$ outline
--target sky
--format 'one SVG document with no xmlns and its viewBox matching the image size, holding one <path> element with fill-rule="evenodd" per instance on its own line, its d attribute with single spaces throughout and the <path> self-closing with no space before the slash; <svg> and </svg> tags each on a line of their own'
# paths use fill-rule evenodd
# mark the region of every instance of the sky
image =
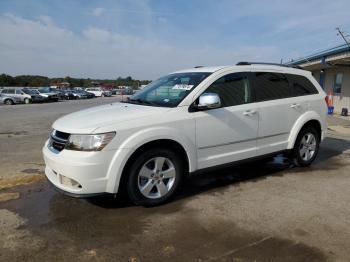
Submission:
<svg viewBox="0 0 350 262">
<path fill-rule="evenodd" d="M 241 61 L 251 61 L 278 62 L 297 58 L 344 43 L 334 28 L 339 27 L 350 34 L 350 0 L 295 0 L 291 1 L 257 0 L 133 0 L 126 1 L 105 0 L 0 0 L 0 72 L 12 75 L 27 74 L 43 75 L 51 77 L 62 77 L 67 76 L 89 78 L 112 79 L 129 76 L 138 79 L 155 79 L 165 74 L 181 69 L 202 65 L 231 65 Z"/>
</svg>

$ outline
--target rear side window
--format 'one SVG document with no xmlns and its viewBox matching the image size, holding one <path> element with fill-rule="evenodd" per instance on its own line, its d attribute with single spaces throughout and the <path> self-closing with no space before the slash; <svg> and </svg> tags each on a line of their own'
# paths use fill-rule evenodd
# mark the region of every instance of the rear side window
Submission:
<svg viewBox="0 0 350 262">
<path fill-rule="evenodd" d="M 314 94 L 318 94 L 318 92 L 316 88 L 311 82 L 311 81 L 304 76 L 299 75 L 295 75 L 287 74 L 287 78 L 288 78 L 291 84 L 292 88 L 293 96 L 301 96 Z"/>
<path fill-rule="evenodd" d="M 254 85 L 257 102 L 263 101 L 279 99 L 287 98 L 291 96 L 291 90 L 287 79 L 284 74 L 277 73 L 271 72 L 254 72 Z"/>
<path fill-rule="evenodd" d="M 221 101 L 222 107 L 226 107 L 244 104 L 252 102 L 251 86 L 250 85 L 248 75 L 247 73 L 232 73 L 234 74 L 229 74 L 220 78 L 213 83 L 205 92 L 208 93 L 215 93 L 219 95 Z"/>
<path fill-rule="evenodd" d="M 8 89 L 7 91 L 6 89 L 6 94 L 15 94 L 15 90 L 13 89 Z"/>
</svg>

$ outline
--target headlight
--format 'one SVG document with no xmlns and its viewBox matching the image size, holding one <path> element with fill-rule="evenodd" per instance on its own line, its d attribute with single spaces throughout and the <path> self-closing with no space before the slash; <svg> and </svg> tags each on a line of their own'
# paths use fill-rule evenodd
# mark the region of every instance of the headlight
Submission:
<svg viewBox="0 0 350 262">
<path fill-rule="evenodd" d="M 85 151 L 99 151 L 103 149 L 114 137 L 116 133 L 114 132 L 110 132 L 108 133 L 99 134 L 87 135 L 81 135 L 71 134 L 69 138 L 66 147 L 64 148 L 70 150 Z"/>
</svg>

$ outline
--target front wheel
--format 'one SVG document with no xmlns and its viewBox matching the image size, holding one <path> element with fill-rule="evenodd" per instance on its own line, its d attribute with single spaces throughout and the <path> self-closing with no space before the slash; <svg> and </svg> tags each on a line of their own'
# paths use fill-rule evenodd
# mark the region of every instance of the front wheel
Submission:
<svg viewBox="0 0 350 262">
<path fill-rule="evenodd" d="M 26 98 L 25 97 L 24 102 L 25 104 L 29 104 L 30 103 L 30 99 Z"/>
<path fill-rule="evenodd" d="M 138 205 L 151 206 L 162 204 L 172 197 L 180 183 L 184 173 L 184 166 L 179 155 L 170 150 L 161 148 L 149 150 L 140 154 L 133 163 L 130 169 L 127 184 L 127 189 L 128 195 L 132 202 Z"/>
<path fill-rule="evenodd" d="M 8 99 L 3 102 L 7 105 L 12 105 L 15 103 L 10 99 Z"/>
<path fill-rule="evenodd" d="M 292 154 L 293 161 L 297 166 L 301 166 L 303 167 L 308 166 L 313 162 L 317 155 L 319 149 L 320 139 L 319 133 L 312 127 L 305 127 L 299 133 L 294 146 Z"/>
</svg>

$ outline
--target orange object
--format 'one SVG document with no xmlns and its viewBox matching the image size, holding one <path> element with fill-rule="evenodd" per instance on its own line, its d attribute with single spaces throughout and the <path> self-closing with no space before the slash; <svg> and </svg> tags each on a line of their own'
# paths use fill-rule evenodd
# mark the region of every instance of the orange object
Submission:
<svg viewBox="0 0 350 262">
<path fill-rule="evenodd" d="M 333 105 L 333 91 L 331 91 L 333 90 L 329 91 L 327 98 L 328 96 L 327 100 L 327 103 L 328 107 L 332 107 Z"/>
</svg>

